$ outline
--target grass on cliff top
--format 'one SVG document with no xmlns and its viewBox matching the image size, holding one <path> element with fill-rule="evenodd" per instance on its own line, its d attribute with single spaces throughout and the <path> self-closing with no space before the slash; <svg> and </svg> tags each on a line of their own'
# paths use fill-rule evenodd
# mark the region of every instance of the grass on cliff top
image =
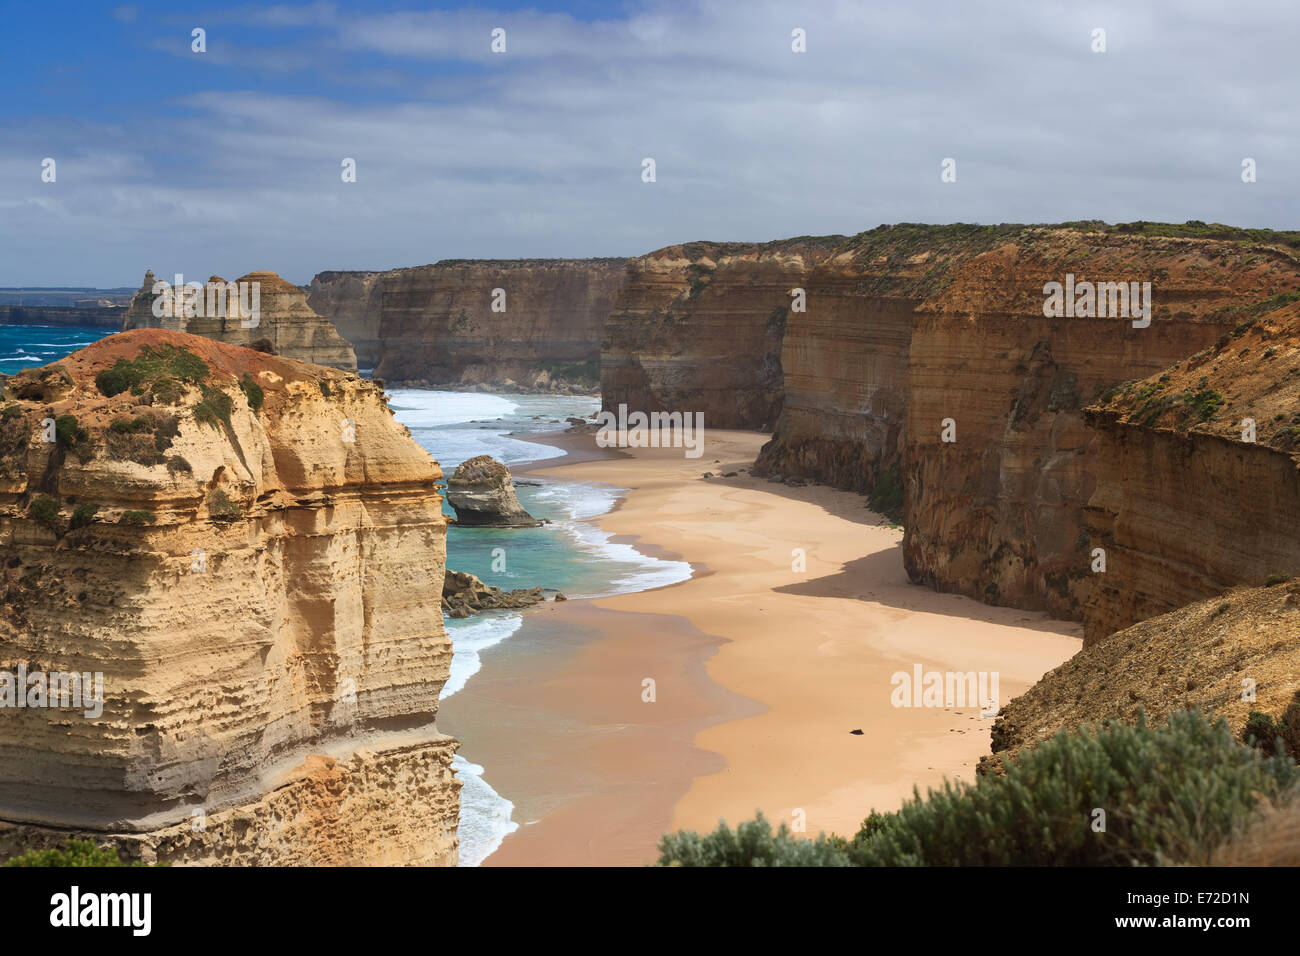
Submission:
<svg viewBox="0 0 1300 956">
<path fill-rule="evenodd" d="M 1267 754 L 1237 742 L 1223 720 L 1213 722 L 1197 710 L 1173 713 L 1167 726 L 1112 723 L 1099 731 L 1087 726 L 1055 735 L 1007 766 L 1005 775 L 983 775 L 973 784 L 947 782 L 923 798 L 918 793 L 894 814 L 871 813 L 853 838 L 821 835 L 814 842 L 798 838 L 783 824 L 776 833 L 761 815 L 733 831 L 724 824 L 711 833 L 677 832 L 660 839 L 658 866 L 1056 866 L 1201 864 L 1257 820 L 1264 807 L 1295 800 L 1300 771 L 1285 754 Z"/>
<path fill-rule="evenodd" d="M 147 386 L 164 379 L 193 384 L 205 381 L 210 369 L 199 357 L 184 349 L 169 344 L 156 347 L 144 345 L 134 360 L 118 359 L 113 367 L 100 371 L 96 377 L 96 385 L 101 394 L 112 397 L 130 389 L 136 394 L 141 394 Z"/>
</svg>

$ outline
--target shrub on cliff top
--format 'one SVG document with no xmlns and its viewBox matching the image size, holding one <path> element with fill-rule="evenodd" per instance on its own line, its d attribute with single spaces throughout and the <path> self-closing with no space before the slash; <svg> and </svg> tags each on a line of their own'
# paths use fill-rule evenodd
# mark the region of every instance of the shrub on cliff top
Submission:
<svg viewBox="0 0 1300 956">
<path fill-rule="evenodd" d="M 209 370 L 207 365 L 197 356 L 187 350 L 170 345 L 163 345 L 156 348 L 145 345 L 134 360 L 118 359 L 112 368 L 100 371 L 96 377 L 96 386 L 103 395 L 111 397 L 130 389 L 140 388 L 166 377 L 176 382 L 199 383 L 207 377 Z"/>
<path fill-rule="evenodd" d="M 1266 755 L 1235 742 L 1224 720 L 1213 722 L 1197 711 L 1174 713 L 1165 727 L 1151 727 L 1142 716 L 1136 726 L 1116 722 L 1096 731 L 1086 727 L 1060 733 L 1006 764 L 1006 775 L 980 777 L 975 784 L 947 783 L 924 798 L 918 794 L 894 814 L 872 814 L 852 841 L 831 837 L 809 845 L 806 865 L 894 866 L 899 865 L 1118 865 L 1204 862 L 1216 848 L 1256 818 L 1263 800 L 1278 801 L 1300 778 L 1300 772 L 1290 758 Z M 693 833 L 669 834 L 660 841 L 660 865 L 748 866 L 769 859 L 796 859 L 787 843 L 799 842 L 783 828 L 774 835 L 764 821 L 761 826 L 741 825 L 750 842 L 742 841 L 724 826 L 703 837 Z M 1102 819 L 1095 811 L 1104 811 L 1104 829 L 1094 829 Z"/>
</svg>

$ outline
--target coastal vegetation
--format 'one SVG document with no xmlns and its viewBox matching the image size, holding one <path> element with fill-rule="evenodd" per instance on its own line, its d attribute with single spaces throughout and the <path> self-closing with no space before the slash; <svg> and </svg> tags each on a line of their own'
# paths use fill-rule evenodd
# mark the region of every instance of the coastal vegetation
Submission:
<svg viewBox="0 0 1300 956">
<path fill-rule="evenodd" d="M 852 838 L 823 835 L 812 841 L 799 838 L 784 824 L 775 832 L 761 815 L 733 831 L 724 823 L 711 833 L 677 832 L 660 839 L 658 866 L 1063 866 L 1204 864 L 1268 808 L 1296 802 L 1300 771 L 1283 750 L 1245 746 L 1234 739 L 1226 723 L 1190 709 L 1172 714 L 1167 726 L 1153 726 L 1141 715 L 1135 725 L 1113 722 L 1098 730 L 1087 725 L 1059 733 L 1003 763 L 1004 773 L 986 773 L 973 784 L 949 783 L 923 797 L 918 793 L 893 814 L 872 813 Z"/>
</svg>

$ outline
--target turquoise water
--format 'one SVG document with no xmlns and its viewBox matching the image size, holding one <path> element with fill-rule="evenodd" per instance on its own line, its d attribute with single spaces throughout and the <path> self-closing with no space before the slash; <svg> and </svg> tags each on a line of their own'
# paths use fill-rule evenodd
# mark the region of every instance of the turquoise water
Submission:
<svg viewBox="0 0 1300 956">
<path fill-rule="evenodd" d="M 60 328 L 37 326 L 0 326 L 0 373 L 11 375 L 25 368 L 44 366 L 110 334 L 111 330 L 88 328 Z"/>
<path fill-rule="evenodd" d="M 623 490 L 608 485 L 527 477 L 522 480 L 539 483 L 515 488 L 522 505 L 535 517 L 549 519 L 551 524 L 531 529 L 450 528 L 448 534 L 448 568 L 474 573 L 489 584 L 506 589 L 538 586 L 559 590 L 572 598 L 604 596 L 664 586 L 690 577 L 689 564 L 646 557 L 627 545 L 612 543 L 594 520 L 612 509 Z M 524 462 L 559 457 L 563 453 L 550 446 L 527 441 L 529 435 L 564 430 L 567 416 L 589 417 L 599 410 L 599 399 L 566 396 L 466 393 L 397 389 L 390 392 L 396 419 L 409 427 L 413 437 L 437 459 L 448 476 L 461 461 L 486 453 L 514 468 Z M 492 771 L 472 762 L 472 741 L 464 743 L 453 764 L 464 785 L 461 792 L 460 865 L 475 866 L 482 862 L 518 824 L 513 818 L 513 804 L 487 783 Z M 496 653 L 509 652 L 511 637 L 527 637 L 528 616 L 519 612 L 492 612 L 445 622 L 454 647 L 450 677 L 440 696 L 444 700 L 461 690 L 482 666 L 481 652 L 501 644 Z"/>
</svg>

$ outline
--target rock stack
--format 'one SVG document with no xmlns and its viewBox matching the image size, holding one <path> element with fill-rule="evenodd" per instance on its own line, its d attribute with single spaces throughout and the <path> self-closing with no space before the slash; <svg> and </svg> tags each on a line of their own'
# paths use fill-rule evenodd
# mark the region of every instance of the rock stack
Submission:
<svg viewBox="0 0 1300 956">
<path fill-rule="evenodd" d="M 504 464 L 484 454 L 468 460 L 459 465 L 447 483 L 448 500 L 456 512 L 458 525 L 480 527 L 536 527 L 542 523 L 528 514 L 519 502 L 514 489 L 510 472 Z"/>
</svg>

